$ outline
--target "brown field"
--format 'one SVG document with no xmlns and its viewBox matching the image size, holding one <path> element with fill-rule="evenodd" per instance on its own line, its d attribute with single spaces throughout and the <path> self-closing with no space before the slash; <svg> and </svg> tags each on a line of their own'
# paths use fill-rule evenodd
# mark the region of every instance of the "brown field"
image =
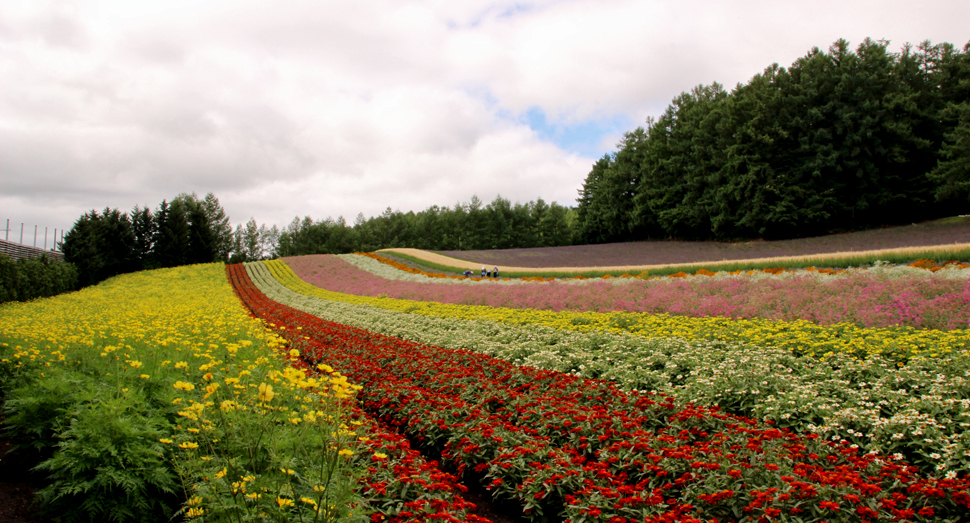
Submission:
<svg viewBox="0 0 970 523">
<path fill-rule="evenodd" d="M 756 241 L 737 243 L 667 241 L 636 242 L 541 248 L 470 251 L 441 251 L 436 253 L 414 249 L 388 249 L 443 265 L 476 270 L 484 264 L 512 272 L 585 270 L 638 270 L 687 264 L 745 261 L 763 261 L 799 259 L 813 259 L 821 255 L 832 256 L 879 254 L 885 252 L 944 250 L 970 247 L 970 217 L 958 217 L 911 225 L 809 238 L 774 241 Z"/>
</svg>

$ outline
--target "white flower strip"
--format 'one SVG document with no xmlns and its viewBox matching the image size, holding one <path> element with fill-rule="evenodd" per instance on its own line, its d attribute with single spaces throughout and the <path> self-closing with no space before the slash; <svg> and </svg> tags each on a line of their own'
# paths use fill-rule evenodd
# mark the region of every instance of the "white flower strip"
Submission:
<svg viewBox="0 0 970 523">
<path fill-rule="evenodd" d="M 719 405 L 725 411 L 776 422 L 777 426 L 818 433 L 828 438 L 849 440 L 866 449 L 886 454 L 903 453 L 915 464 L 929 470 L 970 472 L 964 452 L 970 445 L 970 357 L 963 355 L 933 358 L 915 358 L 901 368 L 893 361 L 876 356 L 862 361 L 838 353 L 823 362 L 784 351 L 723 342 L 689 341 L 673 338 L 646 338 L 629 335 L 565 331 L 539 326 L 516 326 L 490 321 L 441 318 L 391 311 L 371 306 L 329 301 L 296 293 L 281 285 L 261 262 L 245 265 L 256 286 L 273 300 L 325 319 L 425 344 L 476 351 L 517 364 L 612 381 L 624 388 L 658 392 L 675 396 L 681 402 Z"/>
</svg>

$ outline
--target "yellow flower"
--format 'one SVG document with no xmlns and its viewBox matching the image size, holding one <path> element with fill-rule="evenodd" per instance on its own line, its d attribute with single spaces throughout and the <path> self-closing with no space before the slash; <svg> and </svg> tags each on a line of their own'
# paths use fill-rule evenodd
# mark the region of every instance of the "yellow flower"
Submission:
<svg viewBox="0 0 970 523">
<path fill-rule="evenodd" d="M 349 449 L 341 449 L 338 453 L 338 455 L 343 456 L 348 456 L 355 455 L 353 451 Z"/>
<path fill-rule="evenodd" d="M 376 453 L 375 452 L 374 457 L 380 460 L 381 459 L 386 459 L 387 457 L 387 455 L 383 453 Z"/>
<path fill-rule="evenodd" d="M 150 375 L 145 374 L 141 374 L 140 378 L 141 377 L 143 379 L 149 379 L 150 377 Z"/>
<path fill-rule="evenodd" d="M 179 443 L 179 447 L 183 449 L 196 449 L 200 446 L 199 445 L 193 442 L 184 442 L 180 444 Z"/>
<path fill-rule="evenodd" d="M 206 388 L 207 393 L 204 395 L 203 399 L 207 399 L 219 388 L 219 384 L 217 383 L 214 383 L 207 385 Z"/>
<path fill-rule="evenodd" d="M 278 497 L 276 499 L 277 504 L 282 508 L 293 505 L 294 503 L 293 499 L 289 499 Z"/>
<path fill-rule="evenodd" d="M 290 357 L 294 358 L 298 358 L 300 355 L 300 354 L 299 350 L 295 349 L 291 349 L 289 352 Z"/>
<path fill-rule="evenodd" d="M 200 516 L 204 514 L 204 509 L 200 508 L 190 508 L 186 513 L 187 518 L 188 517 L 195 517 Z"/>
<path fill-rule="evenodd" d="M 187 391 L 186 392 L 194 390 L 195 386 L 190 383 L 180 381 L 176 381 L 173 387 L 179 390 Z"/>
<path fill-rule="evenodd" d="M 178 362 L 173 366 L 176 368 L 187 368 L 188 364 L 186 362 L 182 361 Z"/>
<path fill-rule="evenodd" d="M 258 395 L 258 399 L 263 402 L 271 402 L 275 395 L 273 391 L 272 386 L 265 383 L 261 383 L 258 388 L 259 392 Z"/>
<path fill-rule="evenodd" d="M 173 443 L 173 440 L 166 438 L 162 438 L 158 441 L 164 444 L 169 444 Z"/>
<path fill-rule="evenodd" d="M 218 479 L 223 477 L 225 476 L 227 472 L 227 468 L 225 467 L 223 467 L 223 469 L 217 473 L 215 477 Z"/>
</svg>

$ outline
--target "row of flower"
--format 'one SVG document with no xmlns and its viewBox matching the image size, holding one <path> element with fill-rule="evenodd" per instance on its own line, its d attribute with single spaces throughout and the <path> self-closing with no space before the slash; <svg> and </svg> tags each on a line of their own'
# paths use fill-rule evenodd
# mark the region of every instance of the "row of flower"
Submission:
<svg viewBox="0 0 970 523">
<path fill-rule="evenodd" d="M 611 383 L 516 365 L 475 352 L 422 345 L 325 320 L 256 295 L 256 284 L 246 284 L 253 312 L 293 334 L 291 342 L 311 364 L 324 360 L 363 386 L 358 398 L 364 408 L 418 441 L 468 478 L 481 478 L 498 497 L 517 500 L 530 520 L 564 517 L 569 521 L 632 521 L 769 520 L 958 521 L 970 506 L 970 480 L 922 478 L 915 469 L 893 458 L 863 453 L 849 441 L 827 441 L 813 434 L 801 436 L 751 420 L 679 402 L 670 397 L 621 390 Z"/>
<path fill-rule="evenodd" d="M 954 269 L 933 272 L 907 267 L 883 267 L 855 270 L 836 275 L 802 271 L 773 275 L 761 271 L 751 274 L 647 280 L 637 279 L 600 280 L 579 285 L 565 281 L 509 285 L 479 283 L 467 285 L 450 284 L 429 278 L 423 282 L 388 278 L 386 272 L 374 273 L 376 260 L 359 256 L 354 264 L 346 260 L 354 258 L 320 255 L 291 258 L 285 260 L 301 279 L 324 289 L 350 294 L 468 305 L 558 311 L 626 312 L 704 317 L 742 318 L 791 321 L 804 320 L 823 325 L 850 323 L 860 326 L 881 327 L 896 325 L 947 330 L 966 329 L 970 324 L 970 270 Z M 365 259 L 372 264 L 365 269 L 361 267 Z M 609 281 L 624 281 L 622 286 Z"/>
<path fill-rule="evenodd" d="M 963 354 L 913 358 L 904 366 L 877 355 L 862 360 L 839 354 L 821 360 L 776 349 L 765 349 L 734 342 L 638 337 L 620 333 L 578 332 L 531 324 L 513 324 L 455 316 L 415 314 L 356 302 L 353 297 L 343 296 L 347 302 L 321 298 L 312 289 L 297 284 L 283 265 L 274 262 L 248 264 L 247 269 L 258 287 L 271 299 L 314 315 L 373 331 L 440 347 L 468 349 L 522 365 L 612 381 L 623 389 L 659 392 L 679 397 L 682 401 L 717 406 L 728 412 L 775 422 L 776 426 L 820 433 L 828 438 L 846 439 L 866 449 L 889 454 L 900 453 L 923 470 L 944 473 L 970 472 L 970 459 L 965 455 L 970 443 L 966 430 L 970 423 L 969 373 L 970 357 Z M 393 300 L 380 300 L 386 306 Z"/>
<path fill-rule="evenodd" d="M 232 292 L 221 263 L 135 273 L 114 278 L 99 285 L 54 298 L 0 307 L 0 386 L 4 393 L 4 425 L 20 444 L 21 452 L 33 451 L 50 484 L 40 492 L 42 505 L 68 521 L 168 521 L 177 516 L 215 521 L 296 520 L 361 520 L 366 514 L 355 483 L 355 465 L 345 456 L 357 445 L 355 431 L 339 404 L 353 392 L 345 377 L 330 373 L 309 377 L 280 355 L 286 342 L 249 315 Z"/>
<path fill-rule="evenodd" d="M 341 454 L 348 456 L 360 476 L 358 490 L 372 522 L 402 523 L 424 521 L 487 523 L 487 520 L 471 513 L 474 505 L 464 500 L 461 494 L 467 490 L 454 475 L 441 471 L 436 462 L 425 460 L 418 451 L 412 449 L 408 440 L 363 412 L 355 402 L 347 402 L 342 405 L 353 420 L 349 423 L 356 427 L 357 441 L 343 450 Z M 293 367 L 289 374 L 297 379 L 313 379 L 321 374 L 341 376 L 341 387 L 346 387 L 347 379 L 318 357 L 311 365 L 304 359 L 296 359 L 300 352 L 316 347 L 319 343 L 301 323 L 292 321 L 287 308 L 266 298 L 253 284 L 242 265 L 237 264 L 226 267 L 227 275 L 243 305 L 256 315 L 269 321 L 269 326 L 289 343 Z M 330 463 L 324 456 L 311 456 L 305 466 L 321 468 Z M 295 467 L 286 471 L 299 483 L 306 482 L 306 477 Z M 360 394 L 361 387 L 355 384 L 354 389 Z M 302 422 L 295 418 L 291 423 L 298 425 Z"/>
<path fill-rule="evenodd" d="M 652 276 L 648 270 L 637 274 L 626 273 L 616 276 L 605 274 L 597 278 L 582 276 L 559 278 L 537 276 L 493 279 L 489 277 L 472 276 L 459 276 L 452 274 L 426 271 L 375 253 L 358 252 L 351 256 L 367 257 L 389 267 L 396 268 L 400 274 L 393 278 L 414 281 L 427 281 L 428 279 L 453 283 L 480 283 L 495 282 L 504 283 L 541 282 L 557 280 L 578 283 L 597 280 L 612 280 L 616 283 L 622 283 L 626 280 L 633 278 L 658 280 L 676 278 L 686 278 L 694 275 L 703 276 L 728 276 L 770 274 L 813 273 L 830 275 L 835 274 L 843 274 L 849 271 L 845 269 L 818 268 L 812 266 L 801 268 L 788 268 L 782 267 L 731 271 L 719 270 L 712 271 L 702 268 L 691 274 L 682 271 L 664 276 Z M 957 269 L 970 269 L 970 263 L 954 260 L 942 262 L 926 259 L 919 259 L 906 266 L 910 268 L 933 272 Z M 349 255 L 339 255 L 352 263 L 357 264 Z"/>
<path fill-rule="evenodd" d="M 308 268 L 297 259 L 291 259 L 286 263 L 280 260 L 268 262 L 271 269 L 277 272 L 283 282 L 302 293 L 331 300 L 371 305 L 383 308 L 433 316 L 442 316 L 469 319 L 482 319 L 512 324 L 541 325 L 559 329 L 587 332 L 597 331 L 633 334 L 646 337 L 681 338 L 689 340 L 702 339 L 744 343 L 763 348 L 777 348 L 797 354 L 822 357 L 830 354 L 841 353 L 862 357 L 880 354 L 902 361 L 920 354 L 936 355 L 970 350 L 970 330 L 945 331 L 907 327 L 869 328 L 847 323 L 820 325 L 805 320 L 777 321 L 762 319 L 734 319 L 722 317 L 694 317 L 659 314 L 621 312 L 607 313 L 526 309 L 480 305 L 463 305 L 413 299 L 403 299 L 338 292 L 319 287 L 315 283 L 330 284 L 339 280 L 338 274 L 325 276 L 311 273 L 304 281 L 292 265 Z"/>
</svg>

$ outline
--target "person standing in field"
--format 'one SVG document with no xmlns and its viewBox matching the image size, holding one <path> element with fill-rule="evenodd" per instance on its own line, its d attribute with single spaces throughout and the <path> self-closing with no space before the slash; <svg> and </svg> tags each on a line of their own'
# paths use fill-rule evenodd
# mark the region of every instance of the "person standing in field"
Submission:
<svg viewBox="0 0 970 523">
<path fill-rule="evenodd" d="M 482 278 L 486 277 L 487 268 L 483 265 L 481 272 L 481 276 Z"/>
<path fill-rule="evenodd" d="M 494 278 L 498 278 L 498 270 L 497 266 L 493 268 L 492 274 Z"/>
</svg>

